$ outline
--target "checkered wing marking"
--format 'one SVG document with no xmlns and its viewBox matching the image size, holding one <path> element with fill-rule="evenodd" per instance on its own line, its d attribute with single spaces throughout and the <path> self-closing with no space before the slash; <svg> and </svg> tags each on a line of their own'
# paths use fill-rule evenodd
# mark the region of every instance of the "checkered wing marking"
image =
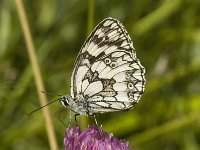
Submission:
<svg viewBox="0 0 200 150">
<path fill-rule="evenodd" d="M 71 95 L 75 101 L 79 101 L 86 100 L 92 112 L 107 112 L 130 109 L 137 103 L 141 96 L 144 91 L 145 79 L 144 75 L 145 71 L 144 67 L 140 63 L 140 61 L 136 58 L 136 54 L 131 40 L 127 32 L 119 21 L 112 18 L 107 18 L 97 25 L 82 47 L 75 64 L 71 79 Z"/>
</svg>

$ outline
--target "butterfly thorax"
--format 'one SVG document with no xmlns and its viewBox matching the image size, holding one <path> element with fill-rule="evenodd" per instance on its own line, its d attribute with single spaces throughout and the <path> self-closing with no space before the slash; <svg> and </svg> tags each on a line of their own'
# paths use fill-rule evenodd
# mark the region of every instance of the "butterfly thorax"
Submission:
<svg viewBox="0 0 200 150">
<path fill-rule="evenodd" d="M 81 115 L 91 115 L 93 114 L 89 111 L 88 102 L 83 99 L 84 100 L 76 100 L 70 96 L 62 96 L 61 99 L 61 101 L 60 101 L 64 107 L 70 106 L 70 109 L 76 113 L 80 114 Z"/>
</svg>

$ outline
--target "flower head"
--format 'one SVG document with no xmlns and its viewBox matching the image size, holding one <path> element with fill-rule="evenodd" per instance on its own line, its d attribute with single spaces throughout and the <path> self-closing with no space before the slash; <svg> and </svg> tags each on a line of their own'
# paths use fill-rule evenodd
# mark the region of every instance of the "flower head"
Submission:
<svg viewBox="0 0 200 150">
<path fill-rule="evenodd" d="M 70 127 L 66 129 L 66 135 L 64 139 L 64 144 L 65 150 L 131 150 L 126 141 L 117 139 L 111 134 L 109 134 L 100 129 L 95 126 L 90 126 L 81 132 L 79 125 L 78 127 L 74 128 L 70 128 Z"/>
</svg>

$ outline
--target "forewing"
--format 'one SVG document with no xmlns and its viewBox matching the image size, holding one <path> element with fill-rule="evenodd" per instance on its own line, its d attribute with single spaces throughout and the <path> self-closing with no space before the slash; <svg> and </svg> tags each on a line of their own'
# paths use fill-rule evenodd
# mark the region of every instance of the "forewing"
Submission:
<svg viewBox="0 0 200 150">
<path fill-rule="evenodd" d="M 119 21 L 111 18 L 107 18 L 100 23 L 94 30 L 83 45 L 76 61 L 71 80 L 71 96 L 76 100 L 84 100 L 88 101 L 90 106 L 94 111 L 99 110 L 99 112 L 120 110 L 132 108 L 135 103 L 137 103 L 141 96 L 144 91 L 144 87 L 145 81 L 144 75 L 145 69 L 140 63 L 140 61 L 136 58 L 136 54 L 131 40 L 127 32 Z"/>
</svg>

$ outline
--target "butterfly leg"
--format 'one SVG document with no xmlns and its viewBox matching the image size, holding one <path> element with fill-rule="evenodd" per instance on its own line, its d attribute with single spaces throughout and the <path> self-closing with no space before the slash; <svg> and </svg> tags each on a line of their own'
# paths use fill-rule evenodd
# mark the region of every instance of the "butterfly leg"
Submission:
<svg viewBox="0 0 200 150">
<path fill-rule="evenodd" d="M 62 108 L 60 112 L 58 118 L 59 116 L 59 121 L 66 127 L 67 127 L 63 121 L 62 122 L 61 115 L 64 109 Z"/>
<path fill-rule="evenodd" d="M 102 121 L 102 116 L 103 115 L 99 114 L 100 120 L 101 121 Z M 100 122 L 100 128 L 103 128 L 102 123 L 102 122 Z"/>
<path fill-rule="evenodd" d="M 98 123 L 95 115 L 93 115 L 96 125 L 98 126 Z"/>
<path fill-rule="evenodd" d="M 81 115 L 77 113 L 74 115 L 75 119 L 76 126 L 78 126 L 77 121 L 77 116 Z"/>
<path fill-rule="evenodd" d="M 95 123 L 98 127 L 98 123 L 95 115 L 89 115 L 89 116 L 94 118 Z"/>
</svg>

